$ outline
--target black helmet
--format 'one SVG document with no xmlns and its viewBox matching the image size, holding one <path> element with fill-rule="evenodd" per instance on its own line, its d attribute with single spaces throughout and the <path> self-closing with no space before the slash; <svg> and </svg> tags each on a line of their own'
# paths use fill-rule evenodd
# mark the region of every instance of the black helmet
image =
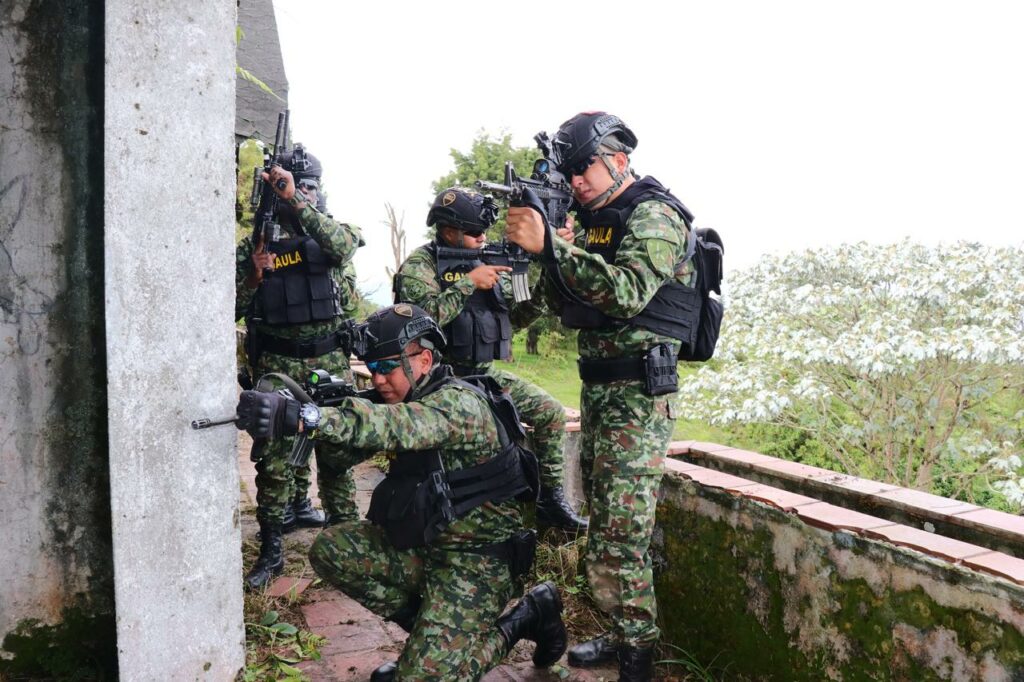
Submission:
<svg viewBox="0 0 1024 682">
<path fill-rule="evenodd" d="M 579 167 L 597 152 L 598 147 L 607 136 L 614 134 L 623 147 L 623 151 L 628 154 L 636 148 L 638 142 L 635 135 L 619 117 L 603 112 L 583 112 L 564 122 L 559 128 L 551 142 L 557 157 L 558 170 L 568 178 Z"/>
<path fill-rule="evenodd" d="M 428 214 L 426 222 L 427 226 L 451 226 L 463 231 L 486 230 L 494 224 L 498 215 L 498 207 L 493 198 L 463 187 L 451 187 L 440 192 L 437 196 Z"/>
<path fill-rule="evenodd" d="M 281 164 L 284 169 L 291 172 L 296 180 L 307 178 L 320 179 L 322 175 L 322 167 L 317 157 L 307 152 L 301 143 L 294 145 L 293 149 L 287 151 L 282 155 Z"/>
<path fill-rule="evenodd" d="M 400 303 L 377 311 L 370 315 L 362 326 L 362 343 L 356 343 L 356 353 L 361 360 L 368 361 L 401 354 L 407 345 L 415 340 L 424 348 L 441 352 L 447 344 L 443 333 L 435 321 L 420 307 L 406 303 Z"/>
</svg>

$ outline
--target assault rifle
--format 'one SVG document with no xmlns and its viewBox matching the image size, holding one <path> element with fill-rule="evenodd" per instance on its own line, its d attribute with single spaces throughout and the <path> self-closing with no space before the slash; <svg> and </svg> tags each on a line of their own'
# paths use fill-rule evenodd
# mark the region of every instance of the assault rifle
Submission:
<svg viewBox="0 0 1024 682">
<path fill-rule="evenodd" d="M 268 242 L 276 242 L 280 237 L 280 226 L 276 221 L 279 199 L 277 195 L 262 177 L 263 173 L 269 173 L 272 168 L 280 166 L 287 149 L 289 121 L 290 111 L 286 110 L 279 114 L 273 150 L 264 150 L 264 166 L 254 168 L 250 205 L 254 210 L 254 224 L 252 238 L 254 248 L 258 249 L 265 246 Z M 277 188 L 283 190 L 287 184 L 284 179 L 277 181 Z M 269 273 L 268 269 L 263 272 L 264 277 Z"/>
<path fill-rule="evenodd" d="M 529 205 L 541 212 L 546 217 L 549 229 L 558 229 L 564 225 L 569 210 L 573 208 L 574 200 L 570 184 L 563 174 L 557 170 L 558 156 L 546 133 L 537 133 L 534 138 L 542 152 L 543 156 L 535 161 L 530 178 L 519 178 L 511 162 L 506 162 L 504 170 L 504 184 L 499 184 L 481 181 L 475 183 L 478 188 L 505 197 L 512 206 Z M 539 206 L 527 200 L 529 196 L 528 188 L 539 202 Z"/>
<path fill-rule="evenodd" d="M 442 277 L 451 272 L 467 271 L 482 264 L 496 266 L 512 267 L 511 275 L 513 295 L 517 303 L 531 299 L 528 280 L 529 254 L 521 247 L 504 239 L 500 242 L 486 245 L 479 249 L 456 248 L 438 245 L 436 251 L 438 270 Z"/>
<path fill-rule="evenodd" d="M 281 393 L 302 403 L 313 403 L 320 407 L 331 407 L 339 404 L 347 397 L 370 397 L 374 389 L 359 390 L 352 384 L 324 370 L 311 370 L 302 386 L 286 375 L 275 373 L 269 374 L 260 380 L 258 390 L 269 389 L 269 377 L 277 378 L 287 387 Z M 314 446 L 307 433 L 303 432 L 297 436 L 288 460 L 289 465 L 300 467 L 307 464 Z M 191 421 L 191 427 L 196 430 L 237 423 L 239 419 L 238 414 L 231 417 L 219 419 L 204 418 Z M 254 444 L 252 456 L 254 460 L 258 460 L 266 441 L 260 438 Z"/>
<path fill-rule="evenodd" d="M 505 162 L 504 185 L 479 180 L 475 183 L 478 188 L 505 197 L 511 206 L 530 206 L 546 217 L 546 231 L 543 263 L 556 290 L 569 300 L 580 300 L 566 285 L 557 268 L 553 266 L 553 244 L 554 230 L 564 226 L 569 211 L 576 207 L 569 180 L 558 170 L 560 156 L 546 132 L 541 132 L 533 137 L 542 153 L 542 157 L 536 160 L 529 179 L 518 177 L 511 162 Z"/>
</svg>

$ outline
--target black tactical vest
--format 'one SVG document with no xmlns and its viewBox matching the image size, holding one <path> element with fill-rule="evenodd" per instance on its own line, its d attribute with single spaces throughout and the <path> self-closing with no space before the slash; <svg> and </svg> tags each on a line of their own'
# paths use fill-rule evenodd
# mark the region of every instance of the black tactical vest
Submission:
<svg viewBox="0 0 1024 682">
<path fill-rule="evenodd" d="M 485 503 L 501 504 L 511 499 L 536 500 L 539 487 L 536 457 L 523 446 L 525 435 L 513 404 L 493 378 L 485 376 L 456 379 L 447 365 L 436 369 L 428 385 L 422 390 L 417 399 L 455 383 L 468 387 L 486 400 L 494 417 L 501 445 L 499 452 L 486 462 L 461 469 L 445 470 L 439 449 L 399 452 L 391 462 L 385 479 L 374 489 L 367 515 L 368 520 L 383 528 L 391 544 L 400 550 L 428 545 L 453 522 Z"/>
<path fill-rule="evenodd" d="M 467 300 L 461 313 L 443 329 L 448 342 L 445 358 L 456 363 L 488 363 L 496 359 L 505 359 L 511 356 L 512 327 L 509 315 L 509 307 L 497 283 L 491 290 L 476 290 Z M 428 244 L 427 248 L 437 263 L 438 276 L 442 290 L 451 287 L 482 262 L 477 261 L 451 260 L 437 259 L 435 244 Z"/>
<path fill-rule="evenodd" d="M 626 324 L 638 326 L 679 340 L 687 347 L 692 346 L 695 340 L 701 304 L 699 291 L 671 280 L 662 285 L 648 304 L 639 314 L 626 320 L 610 317 L 592 306 L 578 301 L 564 301 L 561 310 L 561 322 L 567 327 L 580 329 L 618 326 Z M 585 250 L 599 255 L 608 263 L 614 263 L 617 252 L 626 233 L 626 225 L 637 205 L 647 200 L 659 200 L 671 206 L 689 227 L 693 218 L 688 209 L 653 177 L 647 176 L 628 187 L 613 203 L 594 212 L 582 210 L 578 214 L 586 236 Z"/>
<path fill-rule="evenodd" d="M 331 266 L 335 264 L 324 254 L 319 244 L 312 237 L 305 236 L 278 240 L 268 245 L 268 252 L 275 254 L 275 269 L 265 276 L 256 294 L 255 316 L 261 318 L 264 324 L 279 326 L 330 320 L 342 314 L 338 286 L 331 275 Z"/>
</svg>

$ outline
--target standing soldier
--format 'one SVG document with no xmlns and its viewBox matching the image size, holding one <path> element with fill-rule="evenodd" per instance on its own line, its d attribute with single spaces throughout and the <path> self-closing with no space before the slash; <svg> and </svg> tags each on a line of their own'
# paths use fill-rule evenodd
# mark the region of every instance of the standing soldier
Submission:
<svg viewBox="0 0 1024 682">
<path fill-rule="evenodd" d="M 517 305 L 512 299 L 510 267 L 481 265 L 468 269 L 465 262 L 447 262 L 438 258 L 438 246 L 475 250 L 483 248 L 486 242 L 485 232 L 497 220 L 498 208 L 491 198 L 465 188 L 451 187 L 438 194 L 427 216 L 427 225 L 436 228 L 436 241 L 416 248 L 401 266 L 394 280 L 395 302 L 408 302 L 420 306 L 442 326 L 448 339 L 446 359 L 457 376 L 491 375 L 509 394 L 526 423 L 533 427 L 533 441 L 540 465 L 541 491 L 536 507 L 537 524 L 578 532 L 587 528 L 587 521 L 576 514 L 565 498 L 563 490 L 563 449 L 565 434 L 564 407 L 547 392 L 507 371 L 495 368 L 492 361 L 510 357 L 513 326 L 525 327 L 544 311 L 537 298 Z"/>
<path fill-rule="evenodd" d="M 578 213 L 587 242 L 580 248 L 545 229 L 543 216 L 529 206 L 509 209 L 508 237 L 529 252 L 540 254 L 551 279 L 558 278 L 564 291 L 557 302 L 563 324 L 579 329 L 578 340 L 582 419 L 581 463 L 590 504 L 591 524 L 585 558 L 593 599 L 613 621 L 613 631 L 569 649 L 569 665 L 591 667 L 618 659 L 621 682 L 652 679 L 653 654 L 659 633 L 649 550 L 665 454 L 676 414 L 670 394 L 677 389 L 676 361 L 681 339 L 691 339 L 699 306 L 695 304 L 694 271 L 687 257 L 691 216 L 684 206 L 652 177 L 638 178 L 631 170 L 629 157 L 638 139 L 619 118 L 599 111 L 579 114 L 562 124 L 552 142 L 560 158 L 559 169 L 570 181 L 575 198 L 583 208 Z"/>
<path fill-rule="evenodd" d="M 246 348 L 253 381 L 270 371 L 300 378 L 316 367 L 340 375 L 349 371 L 348 350 L 342 347 L 339 331 L 353 302 L 344 299 L 352 292 L 345 274 L 351 270 L 351 260 L 361 241 L 360 228 L 335 221 L 318 209 L 321 171 L 320 161 L 297 145 L 264 179 L 281 200 L 278 218 L 282 233 L 279 238 L 255 244 L 248 237 L 236 249 L 236 314 L 245 317 L 247 326 Z M 317 452 L 319 493 L 328 516 L 313 508 L 308 496 L 309 468 L 298 472 L 287 463 L 292 441 L 284 440 L 253 448 L 256 460 L 257 513 L 261 542 L 260 555 L 244 580 L 249 588 L 260 588 L 283 570 L 282 534 L 286 523 L 312 527 L 357 518 L 351 472 L 344 468 L 335 468 Z"/>
<path fill-rule="evenodd" d="M 516 498 L 536 488 L 536 473 L 529 475 L 519 443 L 523 434 L 514 408 L 498 386 L 485 378 L 473 384 L 456 379 L 448 366 L 435 364 L 446 340 L 435 322 L 416 306 L 401 304 L 374 313 L 358 329 L 357 353 L 366 363 L 376 391 L 372 401 L 361 397 L 348 398 L 333 407 L 316 408 L 276 393 L 243 392 L 238 406 L 239 426 L 257 437 L 273 438 L 302 431 L 318 442 L 331 442 L 362 458 L 382 450 L 393 455 L 387 476 L 374 491 L 366 521 L 349 521 L 327 528 L 312 545 L 309 558 L 317 574 L 374 612 L 399 624 L 411 633 L 397 662 L 386 664 L 373 673 L 372 680 L 477 680 L 502 660 L 520 638 L 537 642 L 532 659 L 537 667 L 548 667 L 559 659 L 567 646 L 560 596 L 549 581 L 535 587 L 503 616 L 504 605 L 522 588 L 520 580 L 532 563 L 536 533 L 524 530 Z"/>
</svg>

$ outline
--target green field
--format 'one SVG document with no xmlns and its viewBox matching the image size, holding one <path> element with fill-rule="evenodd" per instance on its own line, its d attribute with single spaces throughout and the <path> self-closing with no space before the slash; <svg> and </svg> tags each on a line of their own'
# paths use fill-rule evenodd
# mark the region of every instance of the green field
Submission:
<svg viewBox="0 0 1024 682">
<path fill-rule="evenodd" d="M 516 334 L 513 344 L 513 359 L 509 361 L 498 361 L 494 365 L 512 372 L 523 378 L 544 388 L 565 406 L 579 409 L 581 383 L 577 373 L 575 348 L 545 349 L 542 340 L 541 355 L 529 355 L 525 351 L 523 334 Z M 698 440 L 730 444 L 735 438 L 723 431 L 700 422 L 679 418 L 676 423 L 673 440 Z M 685 364 L 679 364 L 680 376 L 696 371 L 696 367 Z M 686 410 L 684 405 L 680 405 L 679 413 L 685 416 Z"/>
</svg>

